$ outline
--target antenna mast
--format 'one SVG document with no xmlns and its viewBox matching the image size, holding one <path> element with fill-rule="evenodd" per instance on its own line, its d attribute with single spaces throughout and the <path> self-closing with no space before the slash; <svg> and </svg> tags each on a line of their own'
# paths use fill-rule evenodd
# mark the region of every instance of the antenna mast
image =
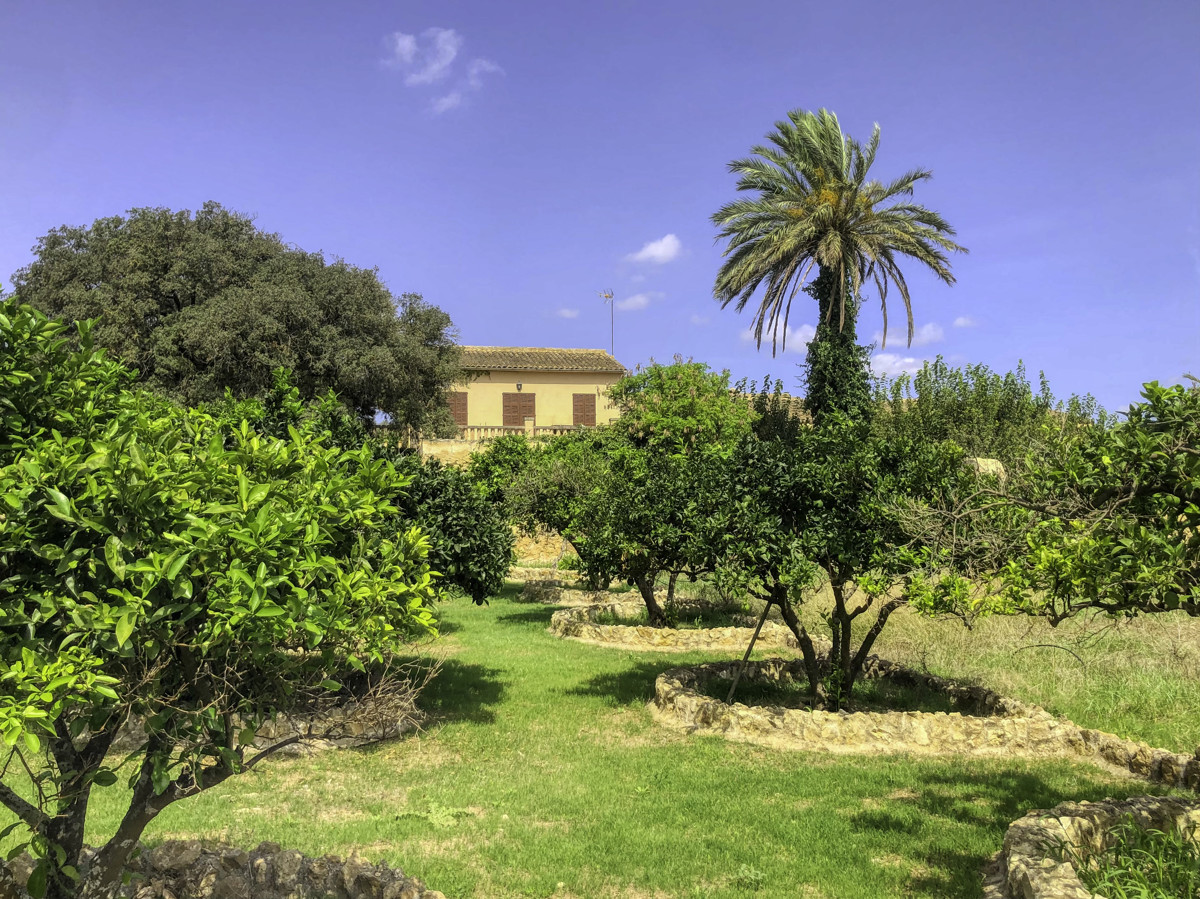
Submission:
<svg viewBox="0 0 1200 899">
<path fill-rule="evenodd" d="M 615 308 L 614 295 L 613 290 L 609 289 L 598 294 L 603 299 L 606 304 L 610 305 L 610 353 L 615 359 Z"/>
</svg>

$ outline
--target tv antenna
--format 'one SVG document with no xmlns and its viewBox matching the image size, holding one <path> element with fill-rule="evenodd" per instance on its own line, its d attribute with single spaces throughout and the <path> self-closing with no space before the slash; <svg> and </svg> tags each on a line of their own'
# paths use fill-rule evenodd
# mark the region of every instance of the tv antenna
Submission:
<svg viewBox="0 0 1200 899">
<path fill-rule="evenodd" d="M 610 305 L 610 355 L 615 356 L 615 309 L 614 292 L 610 289 L 599 292 L 599 296 L 603 299 L 606 304 Z"/>
</svg>

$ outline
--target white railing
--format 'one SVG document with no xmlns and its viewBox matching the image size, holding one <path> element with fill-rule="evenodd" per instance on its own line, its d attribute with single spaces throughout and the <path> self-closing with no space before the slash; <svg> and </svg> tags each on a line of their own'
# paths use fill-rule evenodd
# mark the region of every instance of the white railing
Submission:
<svg viewBox="0 0 1200 899">
<path fill-rule="evenodd" d="M 469 426 L 460 428 L 459 439 L 470 441 L 479 441 L 511 434 L 525 434 L 531 437 L 544 437 L 557 436 L 577 430 L 581 427 L 572 425 L 544 426 L 528 425 L 530 426 Z"/>
</svg>

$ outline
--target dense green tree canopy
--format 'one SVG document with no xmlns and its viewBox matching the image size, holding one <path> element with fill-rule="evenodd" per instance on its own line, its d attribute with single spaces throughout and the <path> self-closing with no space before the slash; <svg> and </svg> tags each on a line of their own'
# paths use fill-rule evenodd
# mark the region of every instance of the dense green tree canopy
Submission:
<svg viewBox="0 0 1200 899">
<path fill-rule="evenodd" d="M 1066 419 L 1046 422 L 1042 438 L 1020 465 L 1012 467 L 1003 481 L 990 481 L 955 496 L 954 501 L 918 508 L 913 529 L 927 542 L 939 545 L 944 559 L 967 577 L 989 586 L 997 609 L 1047 617 L 1055 623 L 1090 608 L 1118 616 L 1177 611 L 1200 617 L 1200 390 L 1149 383 L 1144 386 L 1143 401 L 1132 405 L 1125 420 L 1109 426 Z"/>
<path fill-rule="evenodd" d="M 961 449 L 949 442 L 873 438 L 866 423 L 834 414 L 815 426 L 805 424 L 789 433 L 753 437 L 740 443 L 725 471 L 726 500 L 715 506 L 714 538 L 720 543 L 718 577 L 735 589 L 745 589 L 776 605 L 797 639 L 804 655 L 810 690 L 815 700 L 839 706 L 850 702 L 852 688 L 878 636 L 898 607 L 915 603 L 930 612 L 963 612 L 958 581 L 934 574 L 934 555 L 904 528 L 907 501 L 932 500 L 941 496 L 963 476 Z M 828 658 L 820 658 L 812 638 L 795 612 L 800 605 L 815 600 L 820 587 L 829 587 L 831 606 L 827 617 L 833 647 Z"/>
<path fill-rule="evenodd" d="M 6 771 L 29 771 L 28 791 L 0 783 L 0 800 L 28 831 L 39 863 L 32 889 L 60 899 L 77 895 L 76 879 L 90 795 L 125 778 L 129 787 L 127 813 L 99 851 L 89 876 L 102 884 L 116 883 L 144 828 L 166 807 L 241 772 L 282 744 L 263 745 L 256 740 L 258 726 L 279 713 L 317 714 L 336 701 L 339 675 L 374 664 L 384 665 L 415 637 L 434 632 L 428 538 L 417 527 L 396 528 L 393 498 L 403 492 L 409 480 L 368 450 L 331 447 L 327 434 L 292 428 L 285 439 L 267 437 L 240 420 L 222 419 L 128 387 L 130 373 L 95 349 L 86 323 L 76 331 L 10 301 L 0 304 L 0 677 L 0 728 Z M 117 770 L 109 754 L 116 736 L 132 715 L 142 722 L 129 762 Z"/>
<path fill-rule="evenodd" d="M 462 592 L 479 605 L 500 590 L 513 561 L 514 538 L 502 506 L 490 500 L 482 488 L 466 472 L 433 459 L 425 460 L 411 448 L 402 445 L 393 429 L 380 427 L 368 433 L 360 419 L 348 412 L 331 391 L 316 400 L 302 401 L 286 370 L 276 370 L 272 390 L 262 398 L 236 400 L 231 396 L 206 407 L 221 419 L 245 423 L 265 436 L 286 439 L 293 431 L 324 434 L 327 444 L 349 450 L 364 448 L 371 459 L 389 461 L 400 475 L 395 488 L 383 497 L 393 506 L 388 516 L 389 525 L 399 534 L 415 525 L 430 539 L 428 562 L 438 576 L 434 587 L 441 593 Z"/>
<path fill-rule="evenodd" d="M 366 422 L 383 412 L 401 427 L 441 433 L 451 429 L 444 393 L 459 373 L 450 317 L 415 294 L 393 297 L 374 272 L 289 246 L 277 235 L 258 230 L 251 219 L 209 202 L 195 213 L 143 207 L 81 227 L 62 226 L 39 238 L 33 261 L 12 277 L 18 298 L 48 315 L 71 322 L 95 319 L 94 340 L 136 371 L 149 388 L 188 405 L 220 398 L 228 387 L 239 397 L 260 395 L 270 389 L 275 368 L 286 367 L 304 399 L 332 390 Z"/>
<path fill-rule="evenodd" d="M 970 456 L 997 459 L 1009 466 L 1019 464 L 1043 439 L 1046 426 L 1062 422 L 1095 423 L 1102 426 L 1109 418 L 1091 396 L 1073 396 L 1065 402 L 1056 401 L 1043 374 L 1035 391 L 1020 363 L 1015 371 L 1002 375 L 981 364 L 969 364 L 961 368 L 951 367 L 940 357 L 925 363 L 915 375 L 903 375 L 876 383 L 872 432 L 881 437 L 912 440 L 952 440 Z"/>
</svg>

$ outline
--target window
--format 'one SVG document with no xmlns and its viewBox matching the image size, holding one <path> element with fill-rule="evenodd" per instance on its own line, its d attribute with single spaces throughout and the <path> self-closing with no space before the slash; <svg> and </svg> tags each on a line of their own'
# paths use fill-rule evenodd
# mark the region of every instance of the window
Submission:
<svg viewBox="0 0 1200 899">
<path fill-rule="evenodd" d="M 449 402 L 449 407 L 455 424 L 460 428 L 465 428 L 468 424 L 468 396 L 467 392 L 452 392 L 448 394 Z"/>
<path fill-rule="evenodd" d="M 578 426 L 594 427 L 596 423 L 596 396 L 593 392 L 584 394 L 573 394 L 573 425 Z"/>
<path fill-rule="evenodd" d="M 502 424 L 506 427 L 523 427 L 527 418 L 535 418 L 535 394 L 527 393 L 504 393 L 502 398 L 503 406 L 503 417 Z"/>
</svg>

